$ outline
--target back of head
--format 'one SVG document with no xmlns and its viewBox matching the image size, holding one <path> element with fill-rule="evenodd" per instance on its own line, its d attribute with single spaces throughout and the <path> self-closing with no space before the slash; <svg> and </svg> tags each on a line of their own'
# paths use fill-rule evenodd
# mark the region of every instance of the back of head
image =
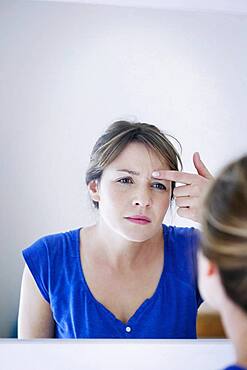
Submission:
<svg viewBox="0 0 247 370">
<path fill-rule="evenodd" d="M 229 165 L 223 170 L 212 184 L 204 200 L 203 215 L 202 251 L 205 256 L 217 264 L 223 286 L 229 298 L 243 309 L 247 314 L 247 156 L 244 156 Z"/>
</svg>

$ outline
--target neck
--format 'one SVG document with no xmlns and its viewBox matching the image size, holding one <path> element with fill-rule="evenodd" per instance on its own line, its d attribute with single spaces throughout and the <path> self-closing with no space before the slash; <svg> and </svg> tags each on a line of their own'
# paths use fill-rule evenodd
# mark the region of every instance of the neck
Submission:
<svg viewBox="0 0 247 370">
<path fill-rule="evenodd" d="M 247 367 L 247 350 L 246 352 L 247 344 L 247 314 L 238 306 L 227 298 L 227 303 L 221 306 L 223 307 L 221 313 L 222 320 L 227 336 L 232 340 L 235 350 L 236 354 L 237 362 L 240 366 Z"/>
<path fill-rule="evenodd" d="M 94 227 L 94 239 L 95 241 L 94 245 L 97 246 L 97 252 L 103 260 L 107 260 L 107 263 L 111 265 L 113 268 L 126 270 L 132 268 L 136 267 L 136 265 L 144 263 L 152 258 L 152 256 L 157 255 L 157 250 L 160 250 L 161 243 L 163 246 L 163 229 L 161 224 L 159 231 L 151 239 L 141 242 L 137 242 L 128 240 L 123 237 L 107 227 L 103 222 L 99 221 Z"/>
</svg>

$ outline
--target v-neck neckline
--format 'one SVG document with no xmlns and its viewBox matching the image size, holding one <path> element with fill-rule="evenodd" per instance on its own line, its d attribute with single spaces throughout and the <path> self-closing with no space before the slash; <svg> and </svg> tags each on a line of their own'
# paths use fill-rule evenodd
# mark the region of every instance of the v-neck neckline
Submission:
<svg viewBox="0 0 247 370">
<path fill-rule="evenodd" d="M 167 248 L 168 242 L 168 227 L 164 224 L 162 224 L 163 232 L 163 246 L 164 250 L 163 257 L 163 266 L 159 281 L 153 294 L 150 298 L 146 298 L 139 306 L 134 313 L 128 320 L 127 322 L 124 322 L 119 319 L 105 306 L 99 301 L 95 298 L 88 285 L 86 279 L 84 275 L 82 263 L 81 259 L 80 246 L 80 230 L 83 228 L 76 229 L 76 244 L 77 258 L 80 277 L 87 292 L 92 301 L 100 308 L 109 316 L 115 321 L 119 323 L 120 325 L 125 327 L 138 321 L 139 318 L 145 310 L 156 298 L 162 286 L 162 283 L 164 279 L 166 271 L 167 259 L 167 252 L 169 248 Z"/>
</svg>

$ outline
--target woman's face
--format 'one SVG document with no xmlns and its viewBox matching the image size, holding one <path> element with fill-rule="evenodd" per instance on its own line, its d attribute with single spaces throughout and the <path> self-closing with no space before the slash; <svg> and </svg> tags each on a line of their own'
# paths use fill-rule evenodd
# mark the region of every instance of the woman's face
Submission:
<svg viewBox="0 0 247 370">
<path fill-rule="evenodd" d="M 165 160 L 161 161 L 154 151 L 147 147 L 142 143 L 132 142 L 123 150 L 117 158 L 104 169 L 100 183 L 97 188 L 96 198 L 91 197 L 99 202 L 99 208 L 100 218 L 111 230 L 120 235 L 127 240 L 140 242 L 151 239 L 159 230 L 169 205 L 171 193 L 171 182 L 164 180 L 155 180 L 152 176 L 152 172 L 156 170 L 170 169 Z M 138 216 L 146 217 L 148 221 L 138 220 Z"/>
</svg>

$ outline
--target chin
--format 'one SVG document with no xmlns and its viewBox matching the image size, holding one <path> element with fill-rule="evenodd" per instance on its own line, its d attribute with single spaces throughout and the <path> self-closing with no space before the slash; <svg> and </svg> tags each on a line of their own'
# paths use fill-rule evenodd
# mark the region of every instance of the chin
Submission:
<svg viewBox="0 0 247 370">
<path fill-rule="evenodd" d="M 142 243 L 150 239 L 151 238 L 138 237 L 140 238 L 136 237 L 128 236 L 126 234 L 125 239 L 131 242 L 140 243 Z"/>
<path fill-rule="evenodd" d="M 136 227 L 136 230 L 123 230 L 121 233 L 122 236 L 126 239 L 132 242 L 144 242 L 152 238 L 156 233 L 156 231 L 152 230 L 142 229 L 139 225 L 137 229 Z"/>
<path fill-rule="evenodd" d="M 141 225 L 128 223 L 126 220 L 124 223 L 121 220 L 120 222 L 114 223 L 107 223 L 109 228 L 115 233 L 119 235 L 123 238 L 131 242 L 135 242 L 139 243 L 144 242 L 150 239 L 156 235 L 159 231 L 161 226 L 161 224 L 154 224 L 153 222 L 146 225 Z"/>
</svg>

